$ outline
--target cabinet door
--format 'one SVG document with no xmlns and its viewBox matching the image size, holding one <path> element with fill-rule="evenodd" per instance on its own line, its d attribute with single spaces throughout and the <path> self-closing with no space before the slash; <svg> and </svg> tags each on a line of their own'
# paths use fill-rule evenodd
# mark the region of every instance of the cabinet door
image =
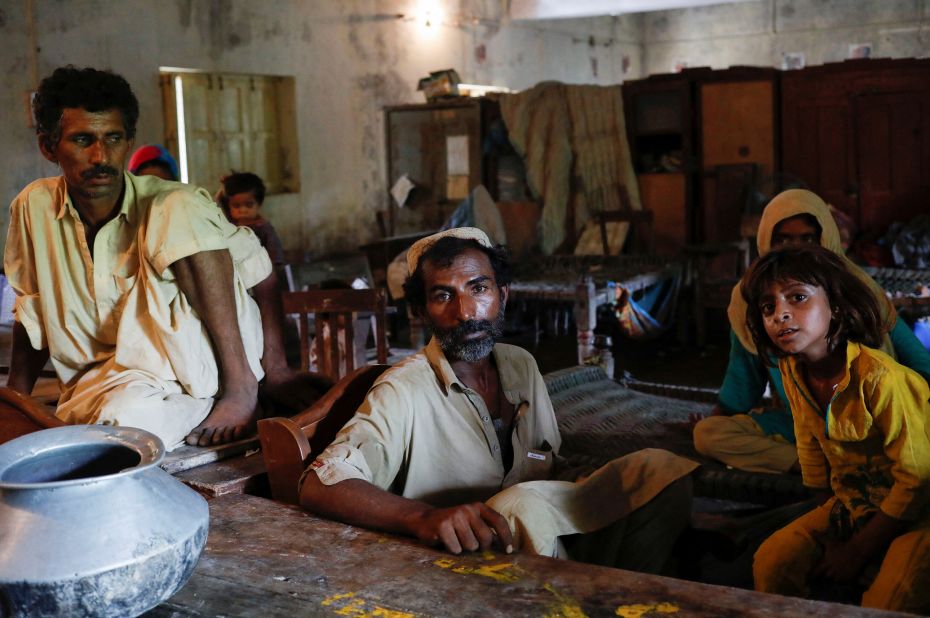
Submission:
<svg viewBox="0 0 930 618">
<path fill-rule="evenodd" d="M 684 173 L 649 173 L 638 175 L 639 187 L 643 209 L 654 212 L 653 230 L 656 254 L 670 257 L 680 254 L 688 239 L 688 219 L 686 189 L 686 177 Z"/>
<path fill-rule="evenodd" d="M 744 165 L 750 170 L 754 164 L 760 174 L 769 175 L 774 172 L 776 162 L 775 137 L 774 82 L 770 80 L 715 82 L 701 84 L 701 118 L 702 214 L 701 219 L 704 242 L 713 242 L 735 240 L 739 238 L 741 216 L 745 208 L 745 194 L 751 187 L 753 173 L 727 173 Z"/>
<path fill-rule="evenodd" d="M 761 166 L 763 173 L 772 174 L 775 166 L 775 137 L 774 84 L 771 80 L 707 83 L 701 85 L 701 117 L 702 167 L 705 171 L 712 170 L 716 165 L 729 164 L 754 163 Z"/>
<path fill-rule="evenodd" d="M 906 221 L 929 210 L 930 186 L 930 94 L 924 92 L 863 93 L 854 99 L 856 122 L 856 148 L 858 169 L 859 223 L 863 231 L 881 231 L 894 221 Z"/>
</svg>

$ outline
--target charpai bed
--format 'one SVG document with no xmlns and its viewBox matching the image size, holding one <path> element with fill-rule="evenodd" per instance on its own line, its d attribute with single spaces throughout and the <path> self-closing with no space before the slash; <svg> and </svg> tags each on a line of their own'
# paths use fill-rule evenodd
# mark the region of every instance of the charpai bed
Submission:
<svg viewBox="0 0 930 618">
<path fill-rule="evenodd" d="M 645 448 L 662 448 L 703 463 L 696 476 L 695 491 L 700 496 L 773 506 L 805 499 L 808 495 L 798 475 L 753 473 L 730 469 L 718 462 L 706 458 L 695 452 L 688 416 L 694 412 L 709 412 L 715 400 L 715 392 L 711 390 L 633 382 L 625 386 L 612 380 L 598 367 L 577 366 L 549 373 L 544 378 L 555 410 L 563 440 L 561 454 L 569 465 L 601 465 L 614 458 Z"/>
</svg>

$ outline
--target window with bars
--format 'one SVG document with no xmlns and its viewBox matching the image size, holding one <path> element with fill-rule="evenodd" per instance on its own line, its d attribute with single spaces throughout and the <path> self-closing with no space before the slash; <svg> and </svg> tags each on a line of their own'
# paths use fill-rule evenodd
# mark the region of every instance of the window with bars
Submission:
<svg viewBox="0 0 930 618">
<path fill-rule="evenodd" d="M 219 186 L 220 178 L 232 170 L 253 172 L 263 177 L 268 193 L 299 192 L 300 182 L 295 105 L 295 81 L 293 77 L 199 72 L 164 68 L 161 72 L 166 147 L 178 156 L 181 180 L 213 190 Z"/>
</svg>

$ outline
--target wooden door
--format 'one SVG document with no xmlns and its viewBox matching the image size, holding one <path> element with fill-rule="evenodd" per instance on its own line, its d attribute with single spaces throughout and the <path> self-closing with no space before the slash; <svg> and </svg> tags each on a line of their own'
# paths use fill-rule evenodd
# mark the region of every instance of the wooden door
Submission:
<svg viewBox="0 0 930 618">
<path fill-rule="evenodd" d="M 782 80 L 782 138 L 784 171 L 800 178 L 828 203 L 850 215 L 863 233 L 882 234 L 893 221 L 905 222 L 917 215 L 927 212 L 930 201 L 930 61 L 923 59 L 880 59 L 851 61 L 784 73 Z"/>
<path fill-rule="evenodd" d="M 807 100 L 795 104 L 785 117 L 786 132 L 784 136 L 785 152 L 785 171 L 802 179 L 806 185 L 819 194 L 827 203 L 832 204 L 854 218 L 858 218 L 858 201 L 856 193 L 856 183 L 854 145 L 851 141 L 853 122 L 848 104 L 845 100 L 833 101 Z"/>
<path fill-rule="evenodd" d="M 930 114 L 930 95 L 926 92 L 862 93 L 854 98 L 856 154 L 858 178 L 858 220 L 861 231 L 883 231 L 894 221 L 908 221 L 917 215 L 930 211 Z"/>
</svg>

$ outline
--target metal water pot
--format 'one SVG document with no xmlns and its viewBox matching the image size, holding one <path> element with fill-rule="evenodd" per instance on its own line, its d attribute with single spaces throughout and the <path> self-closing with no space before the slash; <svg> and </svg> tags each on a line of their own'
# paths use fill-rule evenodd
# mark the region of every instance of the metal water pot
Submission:
<svg viewBox="0 0 930 618">
<path fill-rule="evenodd" d="M 47 429 L 19 437 L 0 446 L 0 616 L 133 616 L 148 610 L 178 591 L 191 575 L 207 538 L 209 515 L 206 500 L 158 467 L 166 451 L 159 437 L 136 428 L 89 425 Z"/>
</svg>

